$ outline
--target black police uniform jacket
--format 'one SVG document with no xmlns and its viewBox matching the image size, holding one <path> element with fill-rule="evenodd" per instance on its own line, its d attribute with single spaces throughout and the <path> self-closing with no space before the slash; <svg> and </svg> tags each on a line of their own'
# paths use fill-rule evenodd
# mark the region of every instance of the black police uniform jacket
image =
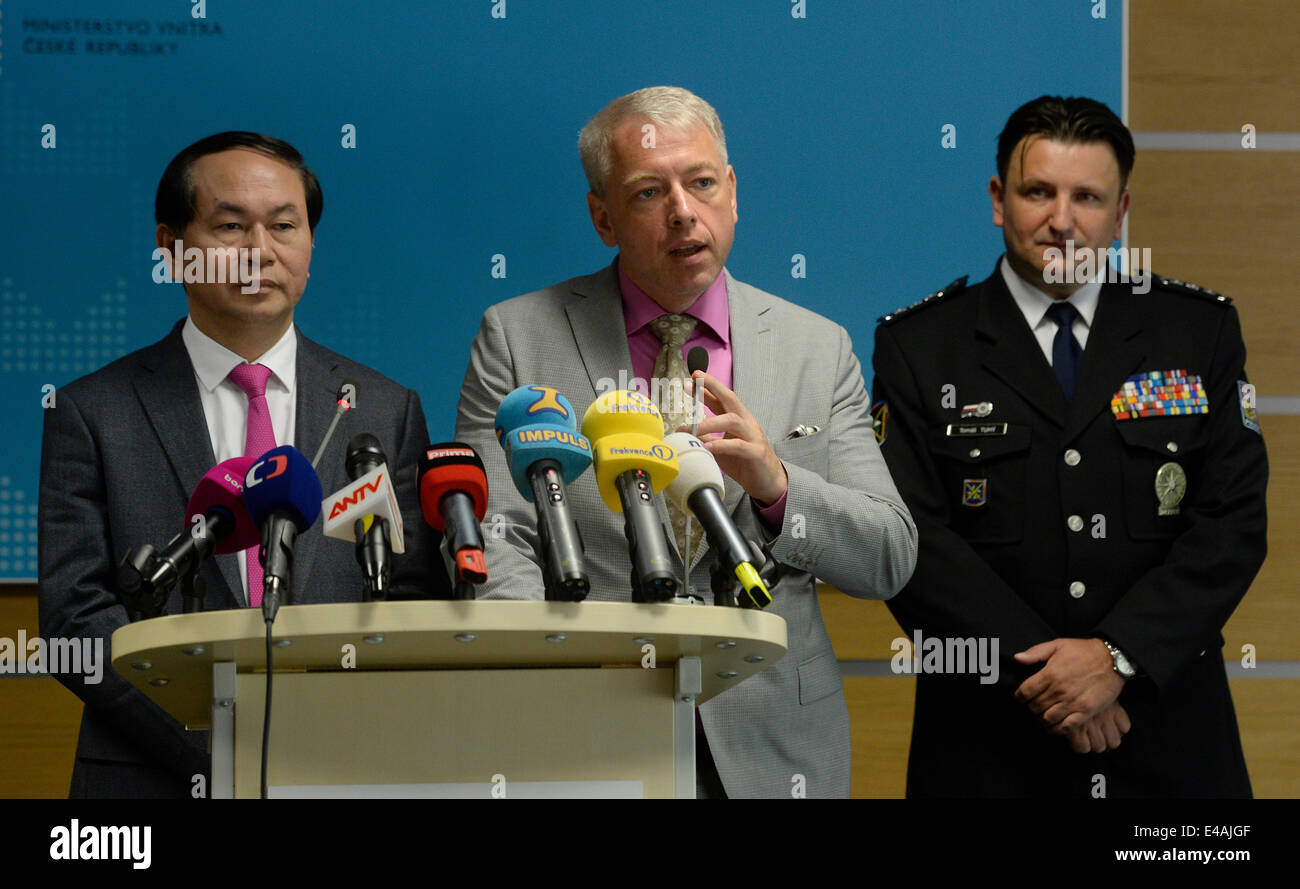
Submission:
<svg viewBox="0 0 1300 889">
<path fill-rule="evenodd" d="M 998 640 L 998 680 L 982 685 L 976 675 L 919 674 L 908 776 L 908 796 L 976 796 L 1245 797 L 1250 787 L 1222 656 L 1220 631 L 1256 574 L 1265 555 L 1267 461 L 1244 368 L 1245 352 L 1236 311 L 1225 297 L 1153 275 L 1149 294 L 1134 293 L 1131 284 L 1103 285 L 1070 404 L 997 269 L 988 280 L 967 289 L 959 281 L 925 301 L 880 319 L 874 356 L 877 433 L 894 479 L 919 527 L 918 565 L 909 585 L 887 604 L 909 635 Z M 1135 661 L 1140 672 L 1118 696 L 1133 724 L 1117 751 L 1076 755 L 1063 738 L 1049 734 L 1013 693 L 1041 665 L 1019 666 L 1011 655 L 1057 637 L 1102 637 Z M 1110 401 L 1132 374 L 1171 369 L 1201 376 L 1209 413 L 1117 420 Z M 1187 487 L 1175 514 L 1161 515 L 1155 476 L 1167 462 L 1182 467 Z"/>
</svg>

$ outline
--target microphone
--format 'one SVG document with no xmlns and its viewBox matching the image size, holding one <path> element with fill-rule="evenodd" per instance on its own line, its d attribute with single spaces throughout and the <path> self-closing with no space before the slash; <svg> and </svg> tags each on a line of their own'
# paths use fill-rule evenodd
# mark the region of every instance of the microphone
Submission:
<svg viewBox="0 0 1300 889">
<path fill-rule="evenodd" d="M 614 390 L 598 397 L 587 410 L 582 421 L 582 432 L 591 442 L 598 488 L 605 503 L 613 512 L 623 512 L 632 565 L 631 583 L 633 602 L 661 602 L 673 598 L 678 586 L 664 528 L 653 505 L 653 495 L 667 485 L 679 472 L 674 450 L 662 441 L 663 422 L 659 412 L 650 399 L 634 391 Z"/>
<path fill-rule="evenodd" d="M 724 491 L 723 476 L 716 460 L 699 439 L 686 433 L 673 433 L 665 437 L 666 442 L 677 451 L 680 471 L 665 490 L 665 496 L 683 511 L 694 515 L 704 529 L 710 546 L 722 564 L 739 582 L 750 607 L 764 608 L 771 604 L 772 598 L 758 572 L 751 548 L 724 507 L 722 496 Z M 715 588 L 715 594 L 729 597 L 729 589 L 720 592 Z"/>
<path fill-rule="evenodd" d="M 348 443 L 346 466 L 349 477 L 353 482 L 323 500 L 321 507 L 325 518 L 324 535 L 356 543 L 356 555 L 365 575 L 365 601 L 383 600 L 389 591 L 391 570 L 391 553 L 404 553 L 404 533 L 400 508 L 382 447 L 373 435 L 361 432 Z"/>
<path fill-rule="evenodd" d="M 544 585 L 547 601 L 582 601 L 591 589 L 583 558 L 584 549 L 579 530 L 569 508 L 566 484 L 581 476 L 592 461 L 590 442 L 577 432 L 577 419 L 570 401 L 555 389 L 542 386 L 522 386 L 509 393 L 501 402 L 495 420 L 496 435 L 505 453 L 512 480 L 525 500 L 534 503 L 543 558 Z"/>
<path fill-rule="evenodd" d="M 487 480 L 482 460 L 472 447 L 461 443 L 452 442 L 427 446 L 418 466 L 420 505 L 425 519 L 434 529 L 444 533 L 456 566 L 455 598 L 461 599 L 474 598 L 473 585 L 485 583 L 488 578 L 479 523 L 486 513 L 488 494 Z"/>
<path fill-rule="evenodd" d="M 697 345 L 690 349 L 687 356 L 687 364 L 688 372 L 692 375 L 697 371 L 707 371 L 709 363 L 709 354 L 705 348 Z"/>
<path fill-rule="evenodd" d="M 336 398 L 338 406 L 329 426 L 311 462 L 313 469 L 317 466 L 343 414 L 356 406 L 357 383 L 350 379 L 345 379 L 341 385 Z"/>
<path fill-rule="evenodd" d="M 282 600 L 289 601 L 291 594 L 292 560 L 296 536 L 311 527 L 319 515 L 323 494 L 319 478 L 305 456 L 292 446 L 282 445 L 267 451 L 250 468 L 245 477 L 244 500 L 253 521 L 261 531 L 260 561 L 264 572 L 263 613 L 266 623 L 273 622 Z"/>
<path fill-rule="evenodd" d="M 202 593 L 196 587 L 196 569 L 209 555 L 238 552 L 259 543 L 259 534 L 243 501 L 244 477 L 254 460 L 247 457 L 236 457 L 219 464 L 208 471 L 197 485 L 186 508 L 186 527 L 172 539 L 160 554 L 147 544 L 128 555 L 119 573 L 119 582 L 128 594 L 135 597 L 144 586 L 149 589 L 139 613 L 160 613 L 168 595 L 177 582 L 182 582 L 187 614 L 201 609 Z"/>
</svg>

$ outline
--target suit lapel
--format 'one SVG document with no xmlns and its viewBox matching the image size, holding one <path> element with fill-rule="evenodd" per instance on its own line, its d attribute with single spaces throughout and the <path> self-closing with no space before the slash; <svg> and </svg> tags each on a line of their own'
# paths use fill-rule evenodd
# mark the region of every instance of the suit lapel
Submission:
<svg viewBox="0 0 1300 889">
<path fill-rule="evenodd" d="M 994 274 L 985 282 L 980 298 L 976 327 L 980 360 L 983 366 L 1016 392 L 1057 427 L 1065 427 L 1067 411 L 1067 402 L 1058 382 L 1038 343 L 1008 290 L 1000 272 L 995 268 Z"/>
<path fill-rule="evenodd" d="M 199 481 L 217 463 L 211 444 L 211 439 L 199 394 L 197 379 L 181 334 L 183 319 L 162 342 L 141 355 L 140 370 L 135 376 L 134 387 L 173 473 L 176 484 L 187 499 Z M 226 587 L 225 591 L 216 591 L 219 599 L 226 598 L 225 607 L 237 607 L 240 597 L 234 592 L 242 588 L 235 558 L 215 557 Z"/>
<path fill-rule="evenodd" d="M 724 270 L 726 277 L 731 335 L 733 391 L 759 423 L 770 441 L 780 440 L 788 430 L 777 428 L 773 409 L 778 385 L 777 376 L 779 368 L 771 328 L 766 316 L 771 307 L 753 287 L 736 281 Z M 727 477 L 724 504 L 729 513 L 734 514 L 745 492 L 736 482 Z"/>
<path fill-rule="evenodd" d="M 1086 428 L 1096 416 L 1109 408 L 1110 398 L 1119 387 L 1121 381 L 1135 371 L 1145 355 L 1137 336 L 1143 329 L 1133 302 L 1137 298 L 1122 284 L 1108 284 L 1103 286 L 1081 361 L 1075 396 L 1071 404 L 1065 431 L 1065 441 L 1071 440 Z"/>
<path fill-rule="evenodd" d="M 320 446 L 335 412 L 340 381 L 336 377 L 336 365 L 325 350 L 305 338 L 299 330 L 296 364 L 295 445 L 310 461 Z M 323 533 L 304 533 L 299 535 L 295 544 L 293 589 L 294 601 L 302 601 L 301 594 L 308 586 L 312 567 L 317 561 L 316 555 L 323 538 Z M 343 472 L 347 440 L 341 422 L 320 460 L 317 468 L 325 494 L 329 494 L 346 480 L 338 475 Z M 364 410 L 366 393 L 357 391 L 357 410 Z"/>
<path fill-rule="evenodd" d="M 598 384 L 601 380 L 620 380 L 620 370 L 625 378 L 631 378 L 632 365 L 615 264 L 583 281 L 574 291 L 579 298 L 566 305 L 566 312 L 578 352 L 591 383 L 590 401 L 600 392 Z M 583 402 L 571 393 L 577 405 Z"/>
</svg>

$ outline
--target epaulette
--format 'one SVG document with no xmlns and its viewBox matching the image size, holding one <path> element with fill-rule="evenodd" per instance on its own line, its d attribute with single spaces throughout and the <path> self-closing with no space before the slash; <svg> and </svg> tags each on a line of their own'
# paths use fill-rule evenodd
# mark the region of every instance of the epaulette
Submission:
<svg viewBox="0 0 1300 889">
<path fill-rule="evenodd" d="M 889 324 L 924 307 L 936 304 L 945 297 L 951 296 L 964 290 L 969 276 L 964 275 L 941 289 L 907 306 L 895 310 L 877 319 L 879 324 Z"/>
<path fill-rule="evenodd" d="M 1152 273 L 1152 277 L 1163 288 L 1178 293 L 1199 297 L 1203 299 L 1225 305 L 1230 305 L 1232 301 L 1230 297 L 1218 293 L 1212 290 L 1187 282 Z"/>
</svg>

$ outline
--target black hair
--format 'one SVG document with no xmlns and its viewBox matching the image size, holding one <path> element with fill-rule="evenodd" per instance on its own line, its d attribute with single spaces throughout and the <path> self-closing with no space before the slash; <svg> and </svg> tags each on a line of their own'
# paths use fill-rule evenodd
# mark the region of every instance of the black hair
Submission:
<svg viewBox="0 0 1300 889">
<path fill-rule="evenodd" d="M 283 161 L 298 171 L 304 186 L 309 228 L 313 233 L 323 211 L 323 194 L 317 178 L 305 164 L 299 151 L 285 141 L 263 134 L 244 131 L 228 131 L 205 137 L 184 149 L 172 159 L 163 173 L 158 186 L 155 202 L 155 217 L 157 223 L 165 225 L 173 234 L 178 235 L 187 227 L 194 217 L 194 186 L 191 176 L 193 165 L 201 157 L 236 148 L 246 148 Z"/>
<path fill-rule="evenodd" d="M 1135 146 L 1130 131 L 1106 105 L 1088 98 L 1049 96 L 1044 95 L 1021 106 L 1011 115 L 999 136 L 996 161 L 998 174 L 1005 185 L 1011 152 L 1026 136 L 1039 135 L 1052 140 L 1068 143 L 1106 142 L 1112 148 L 1119 165 L 1121 193 L 1127 186 L 1127 180 L 1134 164 Z"/>
</svg>

